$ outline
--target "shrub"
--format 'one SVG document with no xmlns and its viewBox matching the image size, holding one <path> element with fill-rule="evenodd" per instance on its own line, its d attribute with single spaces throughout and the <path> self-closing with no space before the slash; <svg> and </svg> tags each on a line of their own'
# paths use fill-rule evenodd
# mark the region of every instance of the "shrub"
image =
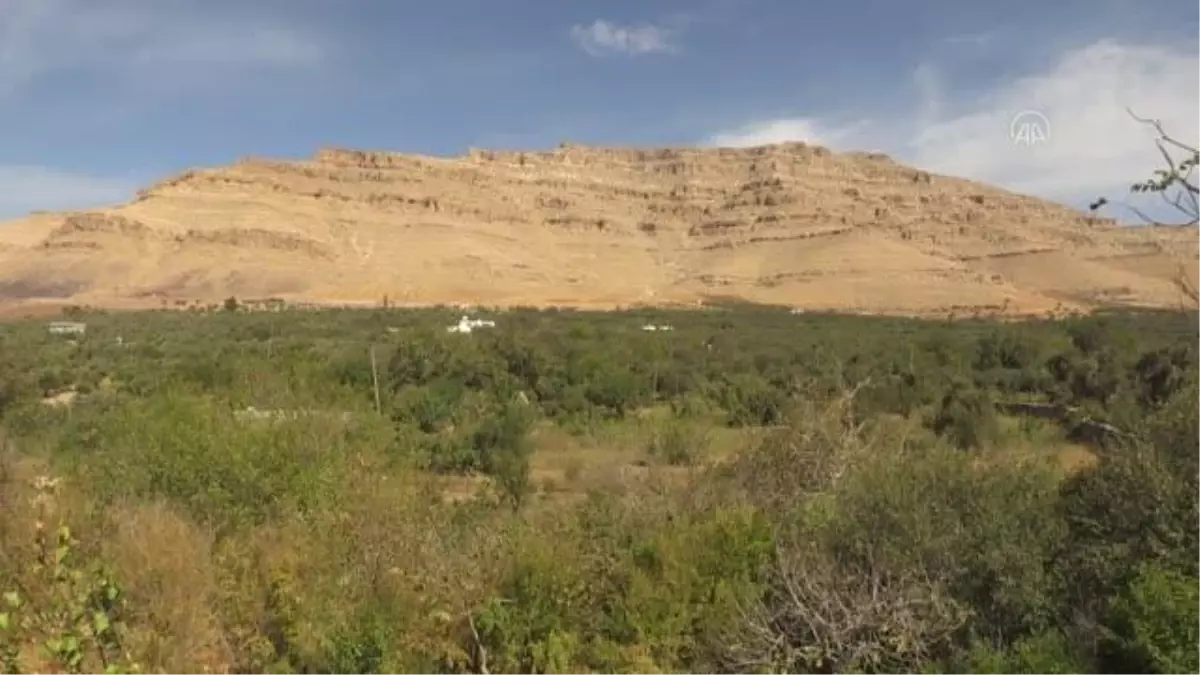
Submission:
<svg viewBox="0 0 1200 675">
<path fill-rule="evenodd" d="M 778 424 L 782 419 L 785 405 L 783 393 L 756 375 L 739 374 L 730 377 L 723 393 L 723 406 L 727 412 L 729 425 L 735 427 L 769 425 Z"/>
<path fill-rule="evenodd" d="M 1150 564 L 1140 566 L 1135 576 L 1113 604 L 1108 621 L 1109 631 L 1107 648 L 1120 672 L 1200 673 L 1200 579 Z"/>
<path fill-rule="evenodd" d="M 108 613 L 122 643 L 104 654 L 157 671 L 503 671 L 1032 670 L 1051 671 L 1194 669 L 1197 567 L 1197 390 L 1195 314 L 1147 313 L 1012 325 L 790 314 L 778 308 L 740 308 L 673 315 L 674 334 L 642 334 L 639 324 L 665 321 L 659 310 L 616 313 L 510 310 L 492 331 L 450 337 L 443 328 L 460 310 L 89 314 L 89 338 L 77 344 L 48 337 L 41 322 L 5 324 L 1 331 L 0 590 L 19 589 L 10 620 L 52 617 L 24 635 L 22 658 L 51 639 L 64 669 L 100 669 L 93 615 L 117 580 L 127 604 Z M 581 504 L 569 488 L 526 507 L 535 419 L 586 435 L 589 449 L 644 438 L 646 452 L 663 464 L 692 464 L 703 452 L 710 415 L 747 429 L 745 451 L 703 468 L 587 484 L 593 473 L 568 469 L 570 488 L 592 488 Z M 69 583 L 30 570 L 32 511 L 13 476 L 47 463 L 69 471 L 72 531 L 95 533 L 63 554 Z M 1066 426 L 1112 427 L 1092 451 L 1097 463 L 1067 477 L 1038 450 L 1061 444 L 1063 420 L 1021 421 L 1024 439 L 994 436 L 993 396 L 1067 404 Z M 68 408 L 40 405 L 38 385 L 89 390 Z M 667 420 L 620 419 L 649 405 L 675 413 Z M 376 345 L 382 414 L 377 413 L 369 344 Z M 490 492 L 471 479 L 447 480 L 429 473 L 485 474 Z M 297 413 L 282 418 L 242 414 L 249 406 Z M 45 520 L 49 555 L 56 556 L 55 524 Z M 78 662 L 75 636 L 90 655 Z"/>
<path fill-rule="evenodd" d="M 947 438 L 957 447 L 963 449 L 979 448 L 994 442 L 999 432 L 998 422 L 993 401 L 987 392 L 962 383 L 955 383 L 942 399 L 929 423 L 929 427 L 936 433 Z"/>
<path fill-rule="evenodd" d="M 348 459 L 343 449 L 345 438 L 337 422 L 310 415 L 284 420 L 240 419 L 202 399 L 186 395 L 171 395 L 158 400 L 125 402 L 95 421 L 91 447 L 86 454 L 71 446 L 75 438 L 64 439 L 64 455 L 74 463 L 77 471 L 104 499 L 113 500 L 119 497 L 164 498 L 202 522 L 226 531 L 241 525 L 259 523 L 290 509 L 311 510 L 328 499 Z"/>
<path fill-rule="evenodd" d="M 1007 646 L 994 647 L 980 641 L 973 644 L 962 672 L 979 673 L 1072 673 L 1089 672 L 1090 665 L 1078 655 L 1069 638 L 1060 631 L 1052 630 L 1022 638 Z"/>
<path fill-rule="evenodd" d="M 71 673 L 134 670 L 138 668 L 125 648 L 127 609 L 120 584 L 114 579 L 108 566 L 99 558 L 81 555 L 79 544 L 70 527 L 58 512 L 58 480 L 40 476 L 35 481 L 36 493 L 32 500 L 37 511 L 31 558 L 23 570 L 8 570 L 17 577 L 0 576 L 0 653 L 0 667 L 9 674 L 22 672 L 27 657 L 34 656 L 27 647 L 38 646 L 38 667 L 51 671 Z"/>
<path fill-rule="evenodd" d="M 655 428 L 647 444 L 647 454 L 652 458 L 663 462 L 671 466 L 684 466 L 693 464 L 706 451 L 709 441 L 707 429 L 694 423 L 689 423 L 673 419 Z"/>
<path fill-rule="evenodd" d="M 1197 497 L 1194 478 L 1177 474 L 1156 449 L 1141 446 L 1114 448 L 1102 455 L 1099 464 L 1068 479 L 1061 488 L 1061 516 L 1068 529 L 1063 551 L 1055 565 L 1067 592 L 1066 602 L 1081 612 L 1096 616 L 1102 613 L 1104 603 L 1127 586 L 1141 565 L 1149 563 L 1190 576 L 1196 576 L 1200 548 L 1196 527 Z"/>
<path fill-rule="evenodd" d="M 518 403 L 508 403 L 501 406 L 495 415 L 487 418 L 475 431 L 472 437 L 472 447 L 479 457 L 481 469 L 492 477 L 514 510 L 519 509 L 530 490 L 529 476 L 530 470 L 529 462 L 532 449 L 528 436 L 533 420 L 532 413 L 528 407 Z"/>
</svg>

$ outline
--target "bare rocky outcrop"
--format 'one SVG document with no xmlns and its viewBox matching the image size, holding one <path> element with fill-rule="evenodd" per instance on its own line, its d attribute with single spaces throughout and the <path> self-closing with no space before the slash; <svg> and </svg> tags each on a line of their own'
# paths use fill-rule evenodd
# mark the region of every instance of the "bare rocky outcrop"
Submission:
<svg viewBox="0 0 1200 675">
<path fill-rule="evenodd" d="M 21 287 L 23 298 L 40 278 L 68 280 L 72 300 L 102 306 L 142 298 L 205 300 L 284 292 L 289 299 L 320 302 L 454 303 L 599 307 L 638 304 L 691 304 L 716 296 L 808 308 L 894 314 L 1032 313 L 1113 305 L 1174 306 L 1191 301 L 1179 294 L 1179 269 L 1196 276 L 1197 229 L 1125 228 L 1058 205 L 953 177 L 928 174 L 874 153 L 836 153 L 800 142 L 744 149 L 637 149 L 570 146 L 537 152 L 472 150 L 462 157 L 445 158 L 327 148 L 303 162 L 250 158 L 223 168 L 192 170 L 142 190 L 130 204 L 110 210 L 39 216 L 0 227 L 0 289 Z"/>
</svg>

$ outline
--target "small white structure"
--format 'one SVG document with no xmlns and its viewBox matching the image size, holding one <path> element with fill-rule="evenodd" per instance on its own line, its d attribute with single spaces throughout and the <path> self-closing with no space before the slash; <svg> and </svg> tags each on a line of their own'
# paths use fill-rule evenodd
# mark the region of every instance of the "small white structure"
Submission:
<svg viewBox="0 0 1200 675">
<path fill-rule="evenodd" d="M 304 417 L 321 417 L 338 420 L 342 422 L 350 422 L 353 418 L 353 414 L 349 412 L 342 412 L 311 410 L 303 409 L 295 410 L 275 409 L 261 410 L 252 406 L 248 406 L 243 409 L 234 411 L 234 418 L 240 420 L 266 420 L 275 421 L 298 420 Z"/>
<path fill-rule="evenodd" d="M 666 324 L 659 325 L 651 324 L 647 324 L 642 327 L 643 331 L 651 332 L 662 331 L 673 331 L 673 326 Z"/>
<path fill-rule="evenodd" d="M 800 315 L 805 313 L 805 309 L 801 308 L 794 308 L 789 311 L 793 315 Z"/>
<path fill-rule="evenodd" d="M 85 334 L 87 323 L 58 321 L 48 323 L 48 330 L 50 334 L 59 335 L 80 335 Z"/>
<path fill-rule="evenodd" d="M 476 319 L 471 319 L 465 315 L 462 316 L 457 324 L 447 327 L 447 331 L 453 333 L 471 333 L 475 328 L 495 327 L 495 322 L 490 320 Z"/>
</svg>

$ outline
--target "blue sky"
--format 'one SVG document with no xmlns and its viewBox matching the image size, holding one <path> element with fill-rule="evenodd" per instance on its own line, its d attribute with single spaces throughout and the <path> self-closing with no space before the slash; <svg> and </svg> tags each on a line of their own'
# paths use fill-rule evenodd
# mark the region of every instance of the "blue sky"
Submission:
<svg viewBox="0 0 1200 675">
<path fill-rule="evenodd" d="M 562 142 L 608 145 L 742 145 L 802 139 L 842 150 L 877 150 L 922 168 L 991 181 L 1024 192 L 1081 205 L 1099 193 L 1123 195 L 1125 185 L 1154 168 L 1157 155 L 1144 130 L 1127 116 L 1125 106 L 1164 121 L 1173 133 L 1192 143 L 1198 137 L 1198 4 L 1193 0 L 1087 0 L 978 2 L 858 0 L 439 0 L 0 0 L 0 219 L 38 210 L 89 207 L 125 200 L 138 187 L 188 168 L 225 164 L 245 155 L 304 158 L 320 147 L 342 146 L 454 156 L 471 147 L 546 148 Z M 1048 134 L 1038 145 L 1014 144 L 1009 134 L 1013 117 L 1026 109 L 1044 115 Z"/>
</svg>

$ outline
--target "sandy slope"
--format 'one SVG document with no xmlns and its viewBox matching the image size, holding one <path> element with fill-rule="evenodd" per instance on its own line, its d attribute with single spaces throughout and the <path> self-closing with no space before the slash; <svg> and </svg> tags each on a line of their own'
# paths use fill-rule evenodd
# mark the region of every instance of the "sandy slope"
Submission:
<svg viewBox="0 0 1200 675">
<path fill-rule="evenodd" d="M 57 300 L 108 306 L 275 296 L 295 300 L 472 304 L 605 306 L 700 302 L 709 297 L 734 297 L 810 308 L 913 314 L 982 311 L 1032 313 L 1107 305 L 1177 306 L 1185 300 L 1175 284 L 1181 269 L 1196 279 L 1197 229 L 1120 228 L 1057 205 L 959 179 L 923 173 L 879 155 L 834 153 L 802 143 L 740 150 L 645 150 L 566 147 L 548 152 L 474 152 L 451 159 L 327 149 L 305 163 L 248 159 L 226 168 L 190 172 L 146 189 L 133 203 L 112 210 L 36 216 L 0 227 L 0 301 Z"/>
</svg>

